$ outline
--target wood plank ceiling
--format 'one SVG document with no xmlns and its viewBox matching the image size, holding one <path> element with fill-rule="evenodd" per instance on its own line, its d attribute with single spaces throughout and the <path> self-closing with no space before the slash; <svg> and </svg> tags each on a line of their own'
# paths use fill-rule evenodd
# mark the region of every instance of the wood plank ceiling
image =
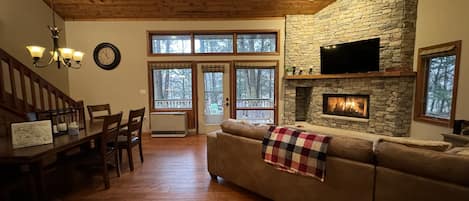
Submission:
<svg viewBox="0 0 469 201">
<path fill-rule="evenodd" d="M 282 17 L 286 15 L 301 14 L 314 14 L 336 0 L 54 0 L 54 10 L 62 17 L 66 20 L 89 20 L 112 19 L 182 19 L 197 18 L 202 19 L 225 18 L 255 18 Z M 50 0 L 42 0 L 50 6 Z"/>
</svg>

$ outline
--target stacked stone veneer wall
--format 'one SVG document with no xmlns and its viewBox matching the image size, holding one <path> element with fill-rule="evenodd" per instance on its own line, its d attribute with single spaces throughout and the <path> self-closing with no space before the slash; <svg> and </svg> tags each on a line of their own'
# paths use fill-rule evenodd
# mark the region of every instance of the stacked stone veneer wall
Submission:
<svg viewBox="0 0 469 201">
<path fill-rule="evenodd" d="M 399 68 L 403 70 L 412 70 L 415 35 L 415 27 L 417 12 L 417 0 L 338 0 L 314 15 L 290 15 L 286 16 L 285 67 L 296 66 L 306 68 L 313 67 L 313 74 L 320 74 L 320 47 L 322 46 L 380 37 L 380 72 L 390 68 Z M 310 102 L 308 106 L 307 121 L 312 124 L 353 130 L 372 133 L 399 136 L 407 136 L 410 127 L 414 78 L 410 77 L 396 77 L 390 78 L 379 77 L 373 78 L 314 80 L 286 80 L 284 101 L 285 105 L 283 124 L 293 124 L 295 120 L 295 110 L 300 110 L 295 106 L 296 87 L 311 87 Z M 368 122 L 361 122 L 338 119 L 322 118 L 322 93 L 370 94 L 370 118 Z"/>
<path fill-rule="evenodd" d="M 286 20 L 285 64 L 287 67 L 294 66 L 308 68 L 313 66 L 313 74 L 320 74 L 320 46 L 342 43 L 379 37 L 381 46 L 380 55 L 380 71 L 392 67 L 412 69 L 415 35 L 415 29 L 417 6 L 417 0 L 338 0 L 314 15 L 287 15 Z"/>
<path fill-rule="evenodd" d="M 366 78 L 344 79 L 299 80 L 290 80 L 286 82 L 285 93 L 285 108 L 284 120 L 286 124 L 293 124 L 295 121 L 295 109 L 291 110 L 286 110 L 289 108 L 296 108 L 295 100 L 296 96 L 296 87 L 311 87 L 310 98 L 310 104 L 304 109 L 307 110 L 307 122 L 315 125 L 346 129 L 364 132 L 394 136 L 407 136 L 411 124 L 412 101 L 414 82 L 414 77 L 393 77 L 391 78 Z M 323 93 L 354 94 L 359 94 L 370 95 L 369 118 L 369 122 L 362 122 L 332 118 L 327 118 L 323 116 Z"/>
</svg>

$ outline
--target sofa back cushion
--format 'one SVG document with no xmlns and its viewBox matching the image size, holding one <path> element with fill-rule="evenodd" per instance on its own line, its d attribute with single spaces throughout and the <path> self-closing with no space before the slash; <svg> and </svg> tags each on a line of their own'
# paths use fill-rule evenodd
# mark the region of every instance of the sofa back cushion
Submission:
<svg viewBox="0 0 469 201">
<path fill-rule="evenodd" d="M 469 186 L 469 157 L 459 156 L 452 154 L 423 149 L 409 147 L 404 145 L 387 142 L 380 142 L 376 148 L 376 155 L 377 165 L 388 168 L 433 179 L 454 183 L 465 186 Z"/>
<path fill-rule="evenodd" d="M 360 139 L 352 138 L 337 136 L 333 136 L 329 144 L 328 149 L 328 155 L 347 159 L 367 163 L 374 163 L 373 142 L 371 141 Z"/>
<path fill-rule="evenodd" d="M 222 121 L 221 127 L 222 131 L 234 135 L 250 138 L 252 139 L 263 140 L 264 135 L 266 134 L 269 128 L 269 126 L 265 125 L 254 125 L 247 122 L 230 119 L 223 122 Z"/>
</svg>

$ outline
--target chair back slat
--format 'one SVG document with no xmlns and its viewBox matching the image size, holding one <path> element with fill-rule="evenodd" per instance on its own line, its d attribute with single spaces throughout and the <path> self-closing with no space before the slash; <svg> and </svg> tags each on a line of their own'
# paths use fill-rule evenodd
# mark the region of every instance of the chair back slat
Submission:
<svg viewBox="0 0 469 201">
<path fill-rule="evenodd" d="M 105 104 L 101 105 L 88 105 L 87 108 L 91 122 L 92 122 L 96 119 L 101 119 L 105 117 L 103 116 L 111 115 L 111 109 L 109 104 Z M 102 115 L 96 114 L 97 113 L 101 113 L 101 114 Z M 104 111 L 105 113 L 105 115 L 102 114 Z"/>
<path fill-rule="evenodd" d="M 102 135 L 101 142 L 101 151 L 104 155 L 107 151 L 107 144 L 112 144 L 115 148 L 117 145 L 117 139 L 119 134 L 120 124 L 122 120 L 122 112 L 112 115 L 104 116 Z"/>
<path fill-rule="evenodd" d="M 128 127 L 128 133 L 131 134 L 134 132 L 138 132 L 139 137 L 141 137 L 143 122 L 145 112 L 145 108 L 140 108 L 142 109 L 132 110 L 129 112 Z"/>
</svg>

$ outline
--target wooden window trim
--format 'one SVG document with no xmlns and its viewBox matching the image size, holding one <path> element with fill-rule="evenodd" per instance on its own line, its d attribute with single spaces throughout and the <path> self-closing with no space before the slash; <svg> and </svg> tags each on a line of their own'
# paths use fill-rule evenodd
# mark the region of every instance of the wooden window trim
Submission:
<svg viewBox="0 0 469 201">
<path fill-rule="evenodd" d="M 196 94 L 195 96 L 197 86 L 196 85 L 196 75 L 194 75 L 196 68 L 195 70 L 194 64 L 193 62 L 181 61 L 172 61 L 168 62 L 168 61 L 157 62 L 153 61 L 149 61 L 148 64 L 148 74 L 149 90 L 150 88 L 149 95 L 149 100 L 150 112 L 161 112 L 182 111 L 195 111 L 196 106 L 193 104 L 197 104 L 196 98 Z M 157 68 L 151 67 L 153 66 L 151 65 L 156 63 L 191 63 L 191 67 L 186 69 L 191 69 L 192 71 L 191 79 L 192 83 L 192 108 L 161 108 L 159 109 L 155 108 L 154 101 L 154 89 L 153 82 L 154 84 L 153 70 Z"/>
<path fill-rule="evenodd" d="M 276 34 L 276 45 L 275 52 L 258 52 L 260 53 L 252 52 L 245 52 L 241 53 L 237 51 L 236 52 L 237 55 L 272 55 L 272 56 L 281 54 L 280 53 L 279 49 L 280 43 L 279 32 L 278 30 L 276 31 L 261 31 L 263 32 L 257 31 L 242 31 L 236 32 L 236 41 L 234 41 L 234 45 L 235 45 L 237 49 L 237 39 L 238 35 L 243 34 Z"/>
<path fill-rule="evenodd" d="M 201 30 L 199 31 L 147 31 L 147 56 L 152 57 L 157 57 L 180 56 L 235 56 L 239 55 L 246 56 L 280 56 L 280 30 Z M 276 34 L 276 47 L 275 52 L 254 52 L 238 53 L 237 48 L 237 34 Z M 152 48 L 152 35 L 191 35 L 191 53 L 153 53 Z M 195 53 L 195 35 L 233 35 L 233 53 Z"/>
<path fill-rule="evenodd" d="M 232 112 L 231 117 L 236 120 L 236 111 L 239 110 L 273 110 L 274 112 L 274 125 L 278 124 L 278 112 L 279 90 L 279 61 L 277 60 L 235 60 L 231 69 L 230 75 L 231 75 L 231 109 Z M 237 80 L 236 71 L 236 67 L 235 63 L 237 62 L 273 62 L 275 63 L 274 72 L 274 107 L 272 108 L 258 108 L 260 107 L 252 108 L 237 108 L 236 103 L 237 94 L 236 89 L 236 78 Z"/>
<path fill-rule="evenodd" d="M 456 108 L 458 85 L 459 73 L 461 54 L 461 48 L 462 42 L 461 40 L 455 41 L 437 45 L 421 48 L 419 48 L 418 55 L 417 77 L 415 97 L 414 106 L 414 120 L 424 122 L 441 126 L 452 127 L 454 123 Z M 454 77 L 453 82 L 452 101 L 451 106 L 450 119 L 445 119 L 432 117 L 425 115 L 425 110 L 426 88 L 426 84 L 428 75 L 428 71 L 427 67 L 428 63 L 428 58 L 438 56 L 445 56 L 448 55 L 456 55 Z M 451 51 L 435 53 L 430 55 L 421 55 L 422 51 L 453 45 L 456 47 Z"/>
<path fill-rule="evenodd" d="M 168 32 L 164 31 L 162 32 L 148 32 L 147 37 L 147 56 L 188 56 L 193 55 L 194 50 L 194 46 L 193 42 L 194 40 L 194 36 L 192 32 L 182 31 L 184 32 Z M 183 36 L 189 35 L 191 39 L 191 52 L 189 53 L 153 53 L 152 46 L 153 48 L 152 42 L 153 42 L 151 37 L 155 35 L 171 35 L 180 36 L 185 35 Z"/>
</svg>

